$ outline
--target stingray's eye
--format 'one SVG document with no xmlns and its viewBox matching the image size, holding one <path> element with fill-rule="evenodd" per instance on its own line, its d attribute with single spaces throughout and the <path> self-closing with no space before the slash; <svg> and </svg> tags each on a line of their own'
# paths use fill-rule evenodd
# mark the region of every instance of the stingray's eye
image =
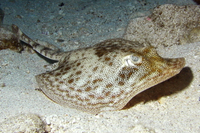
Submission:
<svg viewBox="0 0 200 133">
<path fill-rule="evenodd" d="M 142 57 L 138 55 L 136 55 L 132 54 L 134 55 L 129 55 L 125 57 L 124 58 L 124 62 L 126 66 L 129 66 L 136 67 L 142 63 Z"/>
<path fill-rule="evenodd" d="M 132 62 L 135 63 L 141 63 L 142 60 L 141 57 L 135 55 L 131 55 Z"/>
</svg>

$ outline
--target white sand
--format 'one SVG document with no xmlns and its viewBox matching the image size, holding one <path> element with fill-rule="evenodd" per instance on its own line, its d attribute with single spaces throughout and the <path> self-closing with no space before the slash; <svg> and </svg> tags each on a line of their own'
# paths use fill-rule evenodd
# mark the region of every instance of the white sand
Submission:
<svg viewBox="0 0 200 133">
<path fill-rule="evenodd" d="M 168 132 L 187 133 L 189 132 L 196 133 L 200 132 L 200 103 L 199 99 L 200 95 L 200 43 L 196 43 L 188 46 L 182 46 L 182 48 L 160 49 L 160 53 L 164 56 L 173 57 L 186 57 L 186 67 L 177 76 L 146 91 L 133 98 L 130 102 L 130 107 L 126 110 L 101 113 L 96 116 L 69 108 L 65 108 L 49 100 L 40 92 L 36 90 L 37 86 L 34 76 L 47 70 L 42 66 L 49 64 L 35 54 L 31 54 L 24 52 L 21 54 L 8 50 L 0 51 L 0 122 L 4 121 L 13 116 L 25 113 L 31 113 L 39 115 L 43 121 L 47 123 L 52 132 L 117 132 L 143 132 L 170 133 Z M 63 1 L 54 2 L 54 0 L 43 1 L 39 0 L 30 1 L 18 0 L 0 0 L 1 7 L 5 12 L 5 17 L 4 24 L 16 24 L 28 35 L 32 38 L 47 41 L 56 45 L 66 51 L 91 45 L 108 38 L 121 37 L 128 22 L 128 18 L 132 15 L 132 10 L 142 8 L 138 15 L 143 14 L 143 10 L 147 10 L 155 5 L 156 2 L 147 2 L 147 6 L 141 6 L 145 3 L 134 2 L 116 1 L 112 3 L 100 1 L 95 3 L 91 1 L 74 3 L 66 2 L 63 7 L 57 6 Z M 65 43 L 55 43 L 55 39 L 64 39 Z M 134 3 L 138 6 L 133 7 Z M 168 2 L 159 2 L 163 4 Z M 181 4 L 181 2 L 176 3 Z"/>
</svg>

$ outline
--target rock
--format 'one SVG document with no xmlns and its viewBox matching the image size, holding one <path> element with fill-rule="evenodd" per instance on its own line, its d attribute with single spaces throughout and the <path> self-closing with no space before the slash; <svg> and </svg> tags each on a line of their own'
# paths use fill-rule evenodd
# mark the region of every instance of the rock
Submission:
<svg viewBox="0 0 200 133">
<path fill-rule="evenodd" d="M 0 124 L 0 132 L 5 133 L 45 133 L 45 129 L 44 131 L 45 125 L 38 115 L 32 114 L 23 114 L 16 116 L 12 117 L 1 123 Z"/>
<path fill-rule="evenodd" d="M 132 19 L 129 24 L 123 38 L 128 40 L 137 41 L 141 43 L 146 43 L 150 44 L 155 47 L 156 47 L 160 45 L 166 46 L 177 45 L 196 42 L 200 40 L 199 38 L 200 32 L 199 34 L 200 20 L 200 6 L 198 5 L 183 6 L 179 6 L 168 4 L 164 5 L 159 6 L 153 10 L 152 14 L 147 17 L 138 18 L 136 19 Z"/>
</svg>

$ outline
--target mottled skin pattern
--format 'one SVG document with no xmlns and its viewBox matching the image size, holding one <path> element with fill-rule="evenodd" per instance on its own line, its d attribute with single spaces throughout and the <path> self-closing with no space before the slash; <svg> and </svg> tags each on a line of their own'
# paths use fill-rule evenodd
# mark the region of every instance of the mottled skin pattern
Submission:
<svg viewBox="0 0 200 133">
<path fill-rule="evenodd" d="M 93 46 L 92 47 L 84 48 L 68 52 L 61 52 L 53 50 L 36 43 L 27 36 L 21 32 L 17 26 L 13 25 L 13 27 L 21 40 L 31 45 L 34 50 L 43 55 L 51 59 L 59 61 L 58 66 L 55 70 L 40 74 L 35 77 L 41 90 L 47 97 L 59 104 L 95 114 L 104 111 L 118 110 L 123 108 L 130 100 L 133 97 L 139 93 L 157 84 L 166 80 L 179 73 L 185 64 L 185 59 L 183 58 L 166 59 L 159 56 L 154 48 L 150 46 L 144 46 L 138 43 L 122 39 L 113 39 L 104 41 Z"/>
</svg>

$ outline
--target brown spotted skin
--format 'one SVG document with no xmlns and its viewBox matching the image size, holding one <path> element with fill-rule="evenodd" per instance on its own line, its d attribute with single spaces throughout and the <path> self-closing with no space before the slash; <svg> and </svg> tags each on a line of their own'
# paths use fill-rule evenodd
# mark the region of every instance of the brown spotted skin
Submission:
<svg viewBox="0 0 200 133">
<path fill-rule="evenodd" d="M 184 67 L 185 61 L 183 58 L 175 59 L 163 59 L 158 55 L 153 47 L 142 47 L 134 42 L 121 39 L 111 39 L 113 40 L 108 40 L 91 47 L 68 52 L 60 59 L 59 66 L 56 70 L 38 75 L 36 77 L 38 83 L 43 92 L 51 99 L 57 103 L 62 105 L 67 106 L 88 112 L 96 114 L 103 111 L 118 110 L 124 107 L 130 99 L 139 93 L 177 74 Z"/>
<path fill-rule="evenodd" d="M 179 73 L 185 64 L 185 59 L 183 58 L 166 59 L 159 56 L 154 48 L 150 46 L 145 46 L 136 42 L 134 42 L 122 39 L 115 39 L 107 40 L 90 47 L 62 53 L 49 49 L 39 44 L 37 44 L 15 27 L 20 39 L 30 44 L 36 51 L 49 58 L 55 59 L 59 60 L 58 66 L 55 70 L 41 74 L 36 76 L 36 79 L 40 88 L 47 97 L 61 105 L 73 108 L 95 114 L 105 111 L 118 110 L 124 107 L 130 99 L 139 93 L 157 84 L 166 80 Z"/>
</svg>

